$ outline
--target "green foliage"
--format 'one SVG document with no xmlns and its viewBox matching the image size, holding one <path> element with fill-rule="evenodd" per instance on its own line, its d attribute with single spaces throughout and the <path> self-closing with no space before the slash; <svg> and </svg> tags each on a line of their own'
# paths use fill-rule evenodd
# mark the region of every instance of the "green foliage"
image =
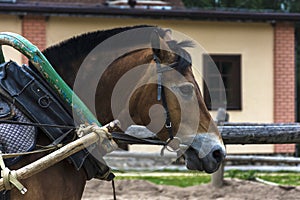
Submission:
<svg viewBox="0 0 300 200">
<path fill-rule="evenodd" d="M 257 10 L 255 11 L 262 10 L 278 11 L 289 12 L 300 12 L 300 1 L 296 0 L 182 0 L 185 6 L 189 8 L 195 7 L 205 9 L 238 9 Z"/>
</svg>

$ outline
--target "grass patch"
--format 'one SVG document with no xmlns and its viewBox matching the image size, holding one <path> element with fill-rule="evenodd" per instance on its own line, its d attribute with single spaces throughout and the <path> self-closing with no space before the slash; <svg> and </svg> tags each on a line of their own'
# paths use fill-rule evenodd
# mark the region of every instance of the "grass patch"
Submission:
<svg viewBox="0 0 300 200">
<path fill-rule="evenodd" d="M 197 185 L 209 183 L 211 180 L 211 175 L 203 173 L 195 172 L 136 172 L 132 173 L 116 173 L 116 180 L 146 180 L 152 182 L 156 184 L 165 185 L 170 185 L 182 187 L 185 187 Z M 231 170 L 224 173 L 224 178 L 236 178 L 246 180 L 252 180 L 256 177 L 269 181 L 283 185 L 300 186 L 300 173 L 290 172 L 269 172 L 247 171 Z"/>
<path fill-rule="evenodd" d="M 211 175 L 206 174 L 198 173 L 200 174 L 193 173 L 192 175 L 188 173 L 186 173 L 186 175 L 182 173 L 181 172 L 179 176 L 177 173 L 165 173 L 168 175 L 158 176 L 154 175 L 156 176 L 147 175 L 145 176 L 141 174 L 141 176 L 123 176 L 125 175 L 119 176 L 117 174 L 116 179 L 119 180 L 146 180 L 156 184 L 163 185 L 170 185 L 182 187 L 186 187 L 191 186 L 198 185 L 206 183 L 209 183 L 211 179 Z"/>
<path fill-rule="evenodd" d="M 225 172 L 224 177 L 232 178 L 236 178 L 246 180 L 254 180 L 254 179 L 256 176 L 256 171 L 251 170 L 249 171 L 232 170 L 228 170 L 230 171 Z"/>
<path fill-rule="evenodd" d="M 257 177 L 261 178 L 265 180 L 277 183 L 282 185 L 286 185 L 299 186 L 300 184 L 300 175 L 298 174 L 289 174 L 285 175 L 278 176 L 262 175 L 258 175 Z"/>
<path fill-rule="evenodd" d="M 235 170 L 231 170 L 226 172 L 225 173 L 225 177 L 233 178 L 237 178 L 245 180 L 252 180 L 256 177 L 261 178 L 261 179 L 276 183 L 283 185 L 300 186 L 300 173 L 292 172 L 268 172 L 248 171 L 243 171 Z"/>
</svg>

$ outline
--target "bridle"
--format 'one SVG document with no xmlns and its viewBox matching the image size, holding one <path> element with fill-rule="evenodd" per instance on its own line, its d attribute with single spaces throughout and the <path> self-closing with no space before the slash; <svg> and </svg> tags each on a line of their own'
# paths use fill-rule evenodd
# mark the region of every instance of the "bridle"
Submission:
<svg viewBox="0 0 300 200">
<path fill-rule="evenodd" d="M 167 100 L 166 102 L 166 97 L 162 81 L 162 74 L 167 71 L 171 71 L 173 68 L 170 66 L 162 68 L 161 65 L 160 59 L 154 54 L 153 56 L 153 60 L 154 60 L 156 64 L 157 76 L 157 86 L 158 84 L 157 93 L 157 100 L 162 102 L 163 108 L 164 106 L 166 120 L 165 121 L 165 127 L 167 130 L 169 137 L 168 141 L 169 140 L 170 141 L 174 139 L 172 125 L 170 113 L 168 107 Z M 173 65 L 176 63 L 172 64 Z"/>
<path fill-rule="evenodd" d="M 119 141 L 121 141 L 127 144 L 141 144 L 158 145 L 162 145 L 161 154 L 162 155 L 164 154 L 164 150 L 167 149 L 168 151 L 177 152 L 177 153 L 181 152 L 182 148 L 180 147 L 186 146 L 179 137 L 174 136 L 172 123 L 170 113 L 167 102 L 166 97 L 165 90 L 163 86 L 163 73 L 169 71 L 174 70 L 174 68 L 178 63 L 179 62 L 175 62 L 168 65 L 169 66 L 162 67 L 160 59 L 154 54 L 153 55 L 153 60 L 156 64 L 157 80 L 157 101 L 161 102 L 163 107 L 165 111 L 165 123 L 164 125 L 168 133 L 169 138 L 165 141 L 162 141 L 157 138 L 143 138 L 135 137 L 134 135 L 130 135 L 118 132 L 113 132 L 111 133 L 113 138 Z M 173 149 L 167 148 L 171 145 L 171 141 L 173 146 L 171 148 Z"/>
<path fill-rule="evenodd" d="M 173 130 L 170 113 L 167 102 L 166 97 L 165 90 L 163 86 L 163 73 L 169 71 L 174 70 L 175 65 L 179 64 L 176 62 L 172 63 L 165 67 L 163 67 L 162 68 L 160 59 L 154 54 L 153 55 L 153 60 L 154 60 L 156 64 L 157 80 L 157 86 L 158 84 L 157 91 L 157 100 L 162 102 L 163 107 L 165 111 L 165 127 L 168 133 L 169 138 L 168 138 L 161 151 L 161 155 L 163 155 L 165 149 L 176 152 L 180 151 L 180 145 L 182 142 L 180 138 L 176 137 L 175 138 L 173 134 Z M 168 145 L 175 140 L 177 140 L 178 144 L 177 148 L 172 150 L 168 149 Z"/>
</svg>

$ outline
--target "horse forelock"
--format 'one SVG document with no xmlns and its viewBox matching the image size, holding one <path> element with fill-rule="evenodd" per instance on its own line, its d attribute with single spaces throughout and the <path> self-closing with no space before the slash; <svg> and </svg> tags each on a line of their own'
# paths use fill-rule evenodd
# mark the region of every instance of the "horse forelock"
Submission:
<svg viewBox="0 0 300 200">
<path fill-rule="evenodd" d="M 187 70 L 192 64 L 192 60 L 191 55 L 183 48 L 188 47 L 193 47 L 194 45 L 195 44 L 191 41 L 187 40 L 179 42 L 175 40 L 170 40 L 172 41 L 167 41 L 167 43 L 170 48 L 176 55 L 176 64 L 174 67 L 175 70 L 184 75 L 188 70 Z"/>
</svg>

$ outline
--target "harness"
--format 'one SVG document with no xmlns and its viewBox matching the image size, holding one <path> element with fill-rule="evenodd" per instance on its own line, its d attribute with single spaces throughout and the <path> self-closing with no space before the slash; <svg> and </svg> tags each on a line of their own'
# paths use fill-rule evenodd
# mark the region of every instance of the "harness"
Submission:
<svg viewBox="0 0 300 200">
<path fill-rule="evenodd" d="M 3 97 L 7 97 L 8 102 L 12 105 L 16 105 L 25 115 L 29 117 L 31 122 L 18 122 L 1 118 L 0 122 L 7 124 L 18 124 L 22 126 L 33 126 L 43 130 L 53 143 L 53 147 L 59 144 L 63 141 L 67 142 L 71 139 L 69 133 L 73 132 L 74 126 L 70 111 L 60 99 L 56 97 L 56 93 L 48 85 L 45 81 L 35 74 L 36 73 L 26 66 L 20 67 L 14 62 L 3 63 L 4 59 L 0 48 L 0 78 L 0 93 Z M 165 123 L 165 127 L 168 133 L 169 137 L 166 142 L 160 141 L 156 138 L 150 138 L 142 139 L 127 135 L 127 136 L 114 133 L 112 135 L 114 139 L 126 141 L 133 144 L 137 143 L 163 145 L 162 153 L 165 148 L 176 138 L 181 142 L 178 138 L 173 136 L 173 132 L 171 118 L 167 102 L 164 88 L 162 83 L 163 79 L 162 76 L 164 72 L 172 70 L 176 63 L 171 64 L 167 67 L 161 67 L 161 63 L 157 55 L 152 55 L 157 67 L 158 81 L 158 91 L 157 100 L 161 102 L 164 108 L 166 118 Z M 58 86 L 64 86 L 63 82 L 59 77 L 47 76 L 53 73 L 51 66 L 38 49 L 25 40 L 20 42 L 23 38 L 13 34 L 14 40 L 13 44 L 11 38 L 7 36 L 3 39 L 4 43 L 14 47 L 30 59 L 34 63 L 39 63 L 40 67 L 44 69 L 51 69 L 43 71 L 41 70 L 46 77 L 47 81 L 54 82 L 59 82 Z M 94 159 L 87 150 L 83 150 L 69 157 L 71 161 L 77 169 L 86 168 L 88 179 L 95 177 L 106 180 L 113 180 L 114 175 L 110 172 L 110 168 L 104 164 Z M 81 101 L 75 103 L 75 112 L 80 113 L 90 121 L 94 120 L 93 116 Z M 59 90 L 60 95 L 69 102 L 71 97 L 65 93 Z M 28 52 L 23 49 L 24 45 L 34 50 Z M 42 117 L 39 113 L 48 113 Z M 3 113 L 0 108 L 0 118 Z M 70 88 L 64 88 L 69 92 Z M 17 156 L 12 154 L 12 157 Z M 114 189 L 114 182 L 112 182 L 113 186 Z M 50 77 L 49 81 L 47 77 Z"/>
<path fill-rule="evenodd" d="M 177 63 L 173 63 L 166 67 L 162 67 L 160 60 L 155 54 L 152 59 L 156 62 L 157 80 L 157 100 L 161 102 L 163 107 L 165 111 L 165 127 L 168 133 L 169 137 L 166 142 L 162 141 L 157 138 L 139 138 L 129 135 L 122 133 L 112 132 L 112 137 L 117 140 L 122 141 L 128 144 L 145 144 L 162 145 L 161 155 L 163 155 L 164 151 L 173 140 L 177 139 L 181 144 L 181 140 L 177 137 L 174 137 L 173 132 L 172 123 L 167 101 L 166 96 L 165 90 L 163 86 L 163 73 L 169 71 L 173 70 L 173 68 Z M 71 123 L 56 123 L 48 123 L 48 121 L 34 120 L 38 123 L 30 122 L 17 122 L 10 120 L 4 119 L 0 120 L 1 123 L 16 124 L 27 126 L 35 126 L 40 128 L 44 130 L 49 133 L 50 131 L 47 129 L 67 129 L 72 130 L 76 127 Z M 56 147 L 64 139 L 69 135 L 69 131 L 62 133 L 58 136 L 48 135 L 52 137 L 53 142 L 51 146 Z M 45 102 L 43 97 L 42 100 L 38 101 L 42 109 L 46 108 L 50 105 L 46 104 L 43 106 Z M 102 166 L 100 170 L 103 174 L 103 171 L 109 171 L 109 168 L 104 168 L 108 166 Z M 21 89 L 23 93 L 29 84 L 23 84 L 27 86 Z M 102 179 L 113 180 L 113 177 L 100 178 Z M 13 155 L 11 154 L 6 157 L 15 156 L 19 156 L 23 154 L 19 154 Z M 18 102 L 21 104 L 29 101 L 21 100 Z M 25 69 L 17 66 L 13 69 Z M 177 152 L 181 149 L 178 146 L 178 149 L 172 150 Z M 38 153 L 36 152 L 29 152 L 24 154 L 25 155 L 32 153 Z M 77 162 L 77 168 L 81 168 Z M 14 65 L 13 63 L 9 63 L 9 65 Z M 63 125 L 52 125 L 54 124 L 61 124 Z M 46 103 L 50 100 L 48 98 L 46 102 Z M 40 112 L 36 112 L 32 114 L 36 114 Z M 98 163 L 96 167 L 100 167 Z M 18 93 L 18 98 L 21 97 Z M 27 97 L 24 93 L 24 98 Z M 14 77 L 13 75 L 8 77 Z M 114 182 L 111 183 L 114 185 Z M 76 165 L 76 161 L 74 164 Z M 1 200 L 1 194 L 0 197 Z"/>
<path fill-rule="evenodd" d="M 56 149 L 60 143 L 66 143 L 73 140 L 74 136 L 72 133 L 75 128 L 73 119 L 67 108 L 65 106 L 46 83 L 27 66 L 20 67 L 16 63 L 9 61 L 11 62 L 4 63 L 0 65 L 0 96 L 6 100 L 10 104 L 14 105 L 24 113 L 33 122 L 22 122 L 14 120 L 0 119 L 0 123 L 11 124 L 17 124 L 25 126 L 32 126 L 39 127 L 48 137 L 52 142 L 45 151 Z M 85 149 L 69 157 L 69 159 L 78 170 L 84 167 L 88 179 L 95 178 L 95 177 L 100 179 L 111 180 L 111 177 L 106 176 L 110 169 L 108 166 L 94 158 L 93 157 L 88 150 Z M 7 156 L 6 158 L 26 155 L 26 153 L 22 154 L 18 152 L 14 155 L 3 155 L 3 157 Z M 38 153 L 42 151 L 30 152 L 33 153 Z M 46 114 L 41 114 L 42 113 L 48 113 Z M 93 149 L 92 151 L 97 151 Z"/>
</svg>

